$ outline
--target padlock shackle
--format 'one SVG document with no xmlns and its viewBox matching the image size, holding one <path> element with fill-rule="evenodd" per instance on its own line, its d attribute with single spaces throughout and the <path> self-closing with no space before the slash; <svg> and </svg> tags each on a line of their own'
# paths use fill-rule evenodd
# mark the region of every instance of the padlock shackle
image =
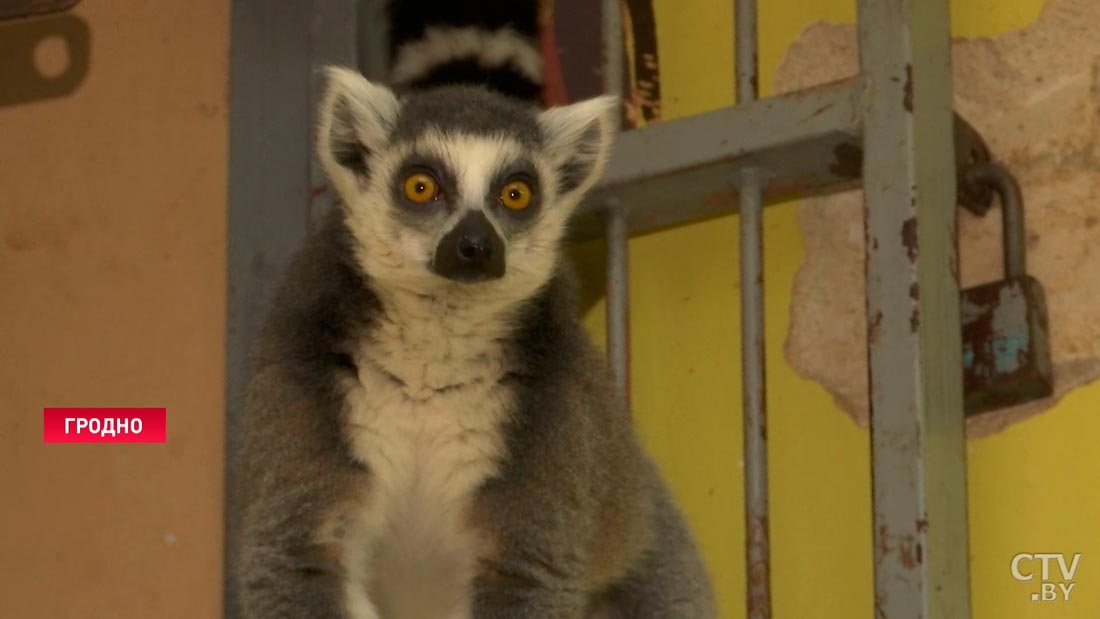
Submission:
<svg viewBox="0 0 1100 619">
<path fill-rule="evenodd" d="M 1025 227 L 1022 194 L 1016 179 L 1006 168 L 996 162 L 979 162 L 969 167 L 966 173 L 970 182 L 990 186 L 999 197 L 1002 211 L 1004 266 L 1006 278 L 1020 277 L 1027 273 Z"/>
</svg>

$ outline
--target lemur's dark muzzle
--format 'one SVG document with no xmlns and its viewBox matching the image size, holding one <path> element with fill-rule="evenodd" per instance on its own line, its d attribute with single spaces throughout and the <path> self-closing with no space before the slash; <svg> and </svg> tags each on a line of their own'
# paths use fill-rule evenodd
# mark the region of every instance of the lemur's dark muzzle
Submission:
<svg viewBox="0 0 1100 619">
<path fill-rule="evenodd" d="M 473 282 L 501 278 L 505 271 L 505 250 L 503 241 L 484 214 L 478 210 L 467 214 L 439 241 L 432 263 L 433 271 L 442 277 L 461 282 Z"/>
</svg>

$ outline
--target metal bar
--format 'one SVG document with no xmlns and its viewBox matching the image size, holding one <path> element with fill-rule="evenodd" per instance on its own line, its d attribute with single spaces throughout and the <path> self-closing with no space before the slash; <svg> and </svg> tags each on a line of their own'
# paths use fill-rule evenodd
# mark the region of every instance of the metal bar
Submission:
<svg viewBox="0 0 1100 619">
<path fill-rule="evenodd" d="M 325 65 L 353 66 L 358 62 L 360 51 L 358 43 L 359 0 L 313 0 L 313 10 L 310 22 L 309 52 L 312 71 L 309 116 L 311 128 L 323 94 L 323 73 L 316 70 Z M 310 196 L 308 207 L 307 221 L 310 231 L 316 230 L 321 225 L 329 209 L 334 208 L 336 197 L 331 194 L 327 177 L 321 165 L 310 148 L 309 156 Z"/>
<path fill-rule="evenodd" d="M 226 404 L 226 561 L 225 618 L 240 617 L 235 576 L 236 503 L 236 425 L 249 372 L 247 358 L 261 321 L 264 305 L 275 289 L 277 278 L 306 234 L 304 223 L 309 195 L 308 169 L 310 69 L 308 59 L 308 30 L 302 26 L 311 20 L 312 3 L 297 3 L 277 7 L 263 0 L 233 0 L 231 18 L 228 229 L 228 256 Z"/>
<path fill-rule="evenodd" d="M 761 173 L 749 168 L 740 174 L 740 245 L 743 442 L 746 543 L 747 603 L 749 619 L 766 619 L 770 617 L 770 553 L 769 530 L 765 352 L 762 226 Z"/>
<path fill-rule="evenodd" d="M 624 51 L 623 40 L 621 5 L 621 0 L 603 0 L 602 9 L 602 33 L 604 54 L 603 63 L 604 87 L 606 93 L 617 96 L 622 97 L 623 93 L 624 62 L 623 55 Z"/>
<path fill-rule="evenodd" d="M 734 22 L 735 38 L 735 67 L 737 79 L 736 97 L 739 104 L 747 103 L 757 100 L 759 95 L 758 86 L 757 4 L 755 0 L 735 0 L 735 18 Z"/>
<path fill-rule="evenodd" d="M 373 81 L 384 82 L 388 81 L 390 68 L 389 36 L 386 0 L 361 0 L 358 4 L 358 66 L 364 76 Z"/>
<path fill-rule="evenodd" d="M 746 599 L 748 619 L 767 619 L 771 618 L 770 597 L 770 551 L 768 517 L 768 482 L 765 358 L 763 251 L 762 243 L 763 173 L 758 167 L 749 165 L 738 173 L 740 250 L 743 440 L 746 559 Z M 757 28 L 757 8 L 755 0 L 735 0 L 735 60 L 737 80 L 737 100 L 739 104 L 751 103 L 758 98 Z"/>
<path fill-rule="evenodd" d="M 955 248 L 955 174 L 953 158 L 948 0 L 858 0 L 861 65 L 866 83 L 864 117 L 864 173 L 866 231 L 866 267 L 873 488 L 876 616 L 894 619 L 961 619 L 969 616 L 967 517 L 960 327 Z"/>
<path fill-rule="evenodd" d="M 629 374 L 629 233 L 626 214 L 614 198 L 609 197 L 601 204 L 604 214 L 602 223 L 607 247 L 606 276 L 607 285 L 606 322 L 607 351 L 609 364 L 616 390 L 622 402 L 628 407 L 630 399 Z M 604 0 L 602 8 L 602 33 L 604 45 L 604 76 L 606 92 L 621 97 L 623 90 L 623 39 L 620 1 L 616 0 Z"/>
<path fill-rule="evenodd" d="M 633 235 L 737 212 L 736 185 L 738 170 L 751 166 L 769 171 L 764 197 L 767 204 L 799 196 L 856 187 L 860 172 L 861 158 L 860 99 L 863 88 L 859 79 L 850 79 L 778 97 L 770 98 L 627 131 L 620 135 L 601 184 L 590 196 L 573 222 L 573 240 L 600 238 L 603 229 L 602 212 L 611 197 L 629 212 L 629 228 Z"/>
<path fill-rule="evenodd" d="M 629 324 L 629 262 L 628 239 L 625 212 L 621 209 L 610 209 L 606 223 L 607 255 L 606 264 L 607 276 L 607 298 L 606 317 L 607 345 L 609 362 L 615 387 L 623 402 L 629 406 L 630 399 L 629 378 L 630 361 Z"/>
<path fill-rule="evenodd" d="M 249 372 L 247 359 L 267 305 L 288 262 L 306 236 L 311 204 L 318 200 L 320 181 L 310 163 L 313 150 L 311 136 L 315 67 L 325 63 L 354 64 L 348 29 L 353 29 L 356 21 L 348 19 L 356 0 L 316 0 L 282 5 L 262 0 L 233 0 L 231 12 L 230 91 L 230 137 L 228 209 L 228 261 L 226 391 L 226 502 L 224 618 L 233 619 L 240 616 L 235 575 L 237 524 L 231 516 L 236 513 L 236 425 Z"/>
</svg>

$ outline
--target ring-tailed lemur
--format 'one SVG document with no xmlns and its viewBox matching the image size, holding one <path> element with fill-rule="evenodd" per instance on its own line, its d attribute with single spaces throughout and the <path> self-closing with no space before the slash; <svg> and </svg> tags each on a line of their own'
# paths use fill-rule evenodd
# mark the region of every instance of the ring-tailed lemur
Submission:
<svg viewBox="0 0 1100 619">
<path fill-rule="evenodd" d="M 457 2 L 394 2 L 395 76 L 404 87 L 400 95 L 349 70 L 330 69 L 318 125 L 318 155 L 342 202 L 293 262 L 258 343 L 242 424 L 240 590 L 246 619 L 577 619 L 595 616 L 698 619 L 715 616 L 710 585 L 690 535 L 654 467 L 639 448 L 626 411 L 615 401 L 604 362 L 577 321 L 571 279 L 562 264 L 562 238 L 569 215 L 601 173 L 618 119 L 617 101 L 606 97 L 541 111 L 532 104 L 541 83 L 534 0 L 482 2 L 472 16 Z"/>
</svg>

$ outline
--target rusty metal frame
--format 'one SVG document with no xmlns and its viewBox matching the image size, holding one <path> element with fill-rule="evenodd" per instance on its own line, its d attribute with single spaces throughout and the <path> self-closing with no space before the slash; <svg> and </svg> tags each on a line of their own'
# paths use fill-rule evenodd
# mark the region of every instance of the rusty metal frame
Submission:
<svg viewBox="0 0 1100 619">
<path fill-rule="evenodd" d="M 264 0 L 232 0 L 231 8 L 229 178 L 228 199 L 228 260 L 226 390 L 226 458 L 225 581 L 223 617 L 239 618 L 234 554 L 237 523 L 233 521 L 237 442 L 233 429 L 240 412 L 247 375 L 247 359 L 267 305 L 287 264 L 306 236 L 311 224 L 331 199 L 321 189 L 321 174 L 313 161 L 312 128 L 319 83 L 316 68 L 325 64 L 356 65 L 357 58 L 360 0 L 310 0 L 306 2 L 275 3 Z M 366 21 L 362 27 L 384 29 L 383 23 Z"/>
<path fill-rule="evenodd" d="M 648 125 L 621 134 L 600 186 L 589 196 L 572 225 L 575 240 L 584 240 L 600 236 L 602 214 L 609 199 L 616 199 L 628 213 L 631 234 L 641 234 L 737 212 L 736 180 L 739 169 L 754 167 L 765 171 L 764 200 L 768 205 L 804 196 L 858 187 L 861 170 L 861 123 L 862 79 L 855 78 L 692 116 Z"/>
<path fill-rule="evenodd" d="M 629 368 L 627 342 L 611 325 L 627 323 L 629 306 L 610 299 L 625 282 L 612 281 L 623 239 L 618 227 L 641 233 L 733 212 L 740 205 L 743 411 L 744 426 L 747 617 L 770 618 L 763 281 L 760 206 L 800 196 L 865 186 L 867 304 L 874 518 L 875 616 L 896 619 L 957 619 L 969 616 L 969 591 L 965 460 L 955 225 L 955 200 L 980 213 L 990 199 L 965 185 L 956 197 L 956 151 L 964 164 L 990 158 L 978 134 L 952 114 L 947 0 L 858 0 L 861 73 L 853 79 L 757 101 L 756 1 L 735 0 L 738 106 L 630 131 L 621 137 L 604 181 L 574 221 L 574 239 L 593 238 L 603 224 L 609 244 L 608 348 L 613 367 Z M 617 57 L 614 38 L 607 38 L 609 62 Z"/>
<path fill-rule="evenodd" d="M 956 248 L 955 168 L 953 139 L 948 0 L 858 0 L 861 66 L 866 85 L 863 98 L 867 306 L 871 419 L 876 615 L 893 619 L 952 619 L 970 616 L 964 424 L 960 326 Z"/>
<path fill-rule="evenodd" d="M 735 178 L 739 196 L 740 277 L 741 287 L 741 357 L 743 429 L 743 461 L 746 563 L 746 602 L 748 619 L 766 619 L 771 616 L 770 563 L 766 396 L 766 350 L 764 318 L 763 229 L 763 194 L 767 169 L 755 165 L 745 165 Z M 734 14 L 736 93 L 738 105 L 744 106 L 758 100 L 757 0 L 736 0 Z"/>
<path fill-rule="evenodd" d="M 608 361 L 617 394 L 624 406 L 629 407 L 630 397 L 630 383 L 629 370 L 630 360 L 629 321 L 629 241 L 628 212 L 623 208 L 624 204 L 618 196 L 606 196 L 602 202 L 598 225 L 602 227 L 607 248 L 606 269 L 606 333 Z M 610 94 L 622 97 L 624 68 L 623 47 L 622 6 L 619 0 L 602 0 L 602 35 L 604 47 L 604 69 L 603 73 L 605 90 Z"/>
</svg>

